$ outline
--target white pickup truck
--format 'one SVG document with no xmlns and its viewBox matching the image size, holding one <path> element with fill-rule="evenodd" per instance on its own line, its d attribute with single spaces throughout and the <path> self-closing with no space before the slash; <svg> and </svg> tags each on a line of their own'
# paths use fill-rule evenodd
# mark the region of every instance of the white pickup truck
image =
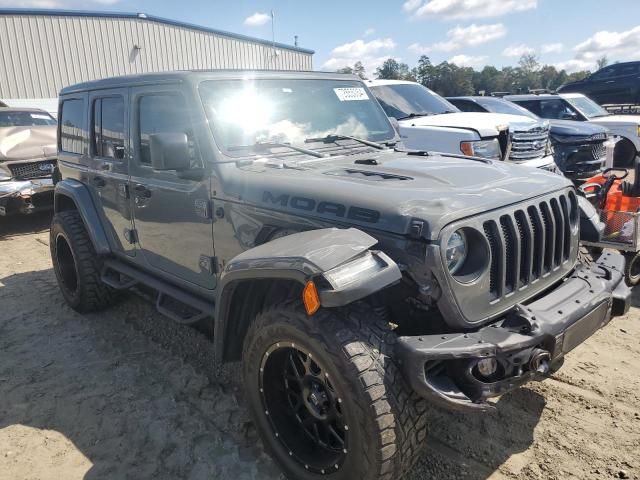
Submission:
<svg viewBox="0 0 640 480">
<path fill-rule="evenodd" d="M 549 125 L 547 121 L 538 121 L 527 117 L 505 114 L 461 112 L 458 108 L 434 92 L 415 82 L 392 80 L 371 80 L 366 83 L 389 117 L 397 118 L 402 140 L 406 148 L 467 155 L 511 162 L 558 172 L 553 157 L 549 140 Z"/>
</svg>

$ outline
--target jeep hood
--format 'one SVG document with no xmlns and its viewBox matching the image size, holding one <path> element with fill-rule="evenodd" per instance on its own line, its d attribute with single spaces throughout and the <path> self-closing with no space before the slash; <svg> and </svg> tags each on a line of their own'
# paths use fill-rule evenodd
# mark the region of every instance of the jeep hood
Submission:
<svg viewBox="0 0 640 480">
<path fill-rule="evenodd" d="M 0 128 L 0 162 L 16 160 L 35 160 L 55 157 L 56 153 L 56 125 L 50 126 L 24 127 L 4 127 Z"/>
<path fill-rule="evenodd" d="M 527 117 L 515 115 L 478 112 L 456 112 L 446 114 L 432 115 L 407 119 L 403 120 L 399 122 L 402 127 L 441 127 L 460 128 L 474 130 L 482 137 L 493 137 L 498 135 L 499 130 L 503 129 L 513 123 L 524 124 L 534 124 L 536 121 Z"/>
<path fill-rule="evenodd" d="M 422 236 L 429 240 L 436 240 L 442 228 L 453 221 L 516 203 L 571 186 L 570 182 L 561 176 L 533 168 L 500 162 L 482 161 L 446 156 L 415 156 L 388 151 L 327 159 L 278 167 L 256 164 L 234 169 L 229 183 L 235 187 L 231 190 L 243 200 L 265 209 L 302 216 L 307 220 L 317 219 L 318 225 L 337 224 L 361 227 L 405 235 L 410 233 L 412 220 L 423 221 Z"/>
</svg>

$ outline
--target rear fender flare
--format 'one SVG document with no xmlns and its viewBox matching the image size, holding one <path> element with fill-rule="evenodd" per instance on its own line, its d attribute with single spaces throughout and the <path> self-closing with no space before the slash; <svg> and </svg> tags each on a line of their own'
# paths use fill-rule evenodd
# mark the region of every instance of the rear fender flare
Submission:
<svg viewBox="0 0 640 480">
<path fill-rule="evenodd" d="M 106 233 L 101 222 L 100 217 L 87 187 L 81 182 L 71 179 L 65 179 L 57 183 L 55 187 L 54 198 L 54 213 L 73 208 L 78 211 L 83 221 L 88 234 L 93 244 L 96 253 L 100 255 L 109 254 L 111 251 Z"/>
</svg>

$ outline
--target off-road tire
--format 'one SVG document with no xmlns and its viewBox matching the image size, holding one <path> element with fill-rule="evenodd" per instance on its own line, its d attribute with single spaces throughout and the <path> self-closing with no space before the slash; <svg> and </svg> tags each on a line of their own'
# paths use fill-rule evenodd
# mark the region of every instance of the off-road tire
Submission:
<svg viewBox="0 0 640 480">
<path fill-rule="evenodd" d="M 614 148 L 614 166 L 621 168 L 628 168 L 633 167 L 636 158 L 637 152 L 634 144 L 630 140 L 626 138 L 622 138 L 616 145 Z"/>
<path fill-rule="evenodd" d="M 628 286 L 633 287 L 637 286 L 640 282 L 640 253 L 636 252 L 633 252 L 625 254 L 625 281 Z"/>
<path fill-rule="evenodd" d="M 264 410 L 263 398 L 259 388 L 260 370 L 265 354 L 274 346 L 288 342 L 309 350 L 329 371 L 337 390 L 345 392 L 342 405 L 349 424 L 350 446 L 341 468 L 326 471 L 323 477 L 345 480 L 397 480 L 412 466 L 421 453 L 426 437 L 426 401 L 420 398 L 409 388 L 393 358 L 395 335 L 386 323 L 363 303 L 342 309 L 322 309 L 310 318 L 298 302 L 287 302 L 267 309 L 256 317 L 245 338 L 243 352 L 243 379 L 251 411 L 266 448 L 290 479 L 317 479 L 318 475 L 310 472 L 294 458 L 274 432 L 274 427 Z"/>
<path fill-rule="evenodd" d="M 63 211 L 54 215 L 51 226 L 50 235 L 50 249 L 55 274 L 61 291 L 67 303 L 75 310 L 81 313 L 87 313 L 101 310 L 113 304 L 116 299 L 116 291 L 101 281 L 101 273 L 102 263 L 101 259 L 96 253 L 85 227 L 81 217 L 77 211 Z M 75 283 L 69 279 L 75 272 Z M 69 259 L 66 263 L 60 262 L 61 258 Z"/>
</svg>

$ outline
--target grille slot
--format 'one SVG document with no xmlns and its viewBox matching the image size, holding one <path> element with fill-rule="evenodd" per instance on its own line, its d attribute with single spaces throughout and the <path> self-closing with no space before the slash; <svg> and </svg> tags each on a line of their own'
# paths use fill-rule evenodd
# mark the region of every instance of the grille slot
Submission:
<svg viewBox="0 0 640 480">
<path fill-rule="evenodd" d="M 537 127 L 527 131 L 516 131 L 512 134 L 511 143 L 511 151 L 508 159 L 514 161 L 521 161 L 539 158 L 543 157 L 546 153 L 549 134 L 548 128 L 541 127 Z"/>
<path fill-rule="evenodd" d="M 541 201 L 524 209 L 518 209 L 508 214 L 503 214 L 499 218 L 485 221 L 482 226 L 489 245 L 491 257 L 489 277 L 490 281 L 489 292 L 491 300 L 498 300 L 552 273 L 570 259 L 572 237 L 569 210 L 570 201 L 565 194 Z"/>
<path fill-rule="evenodd" d="M 29 179 L 42 178 L 51 176 L 53 170 L 56 165 L 56 161 L 43 161 L 39 162 L 34 162 L 13 164 L 9 165 L 9 168 L 13 177 L 20 180 L 25 180 Z"/>
</svg>

